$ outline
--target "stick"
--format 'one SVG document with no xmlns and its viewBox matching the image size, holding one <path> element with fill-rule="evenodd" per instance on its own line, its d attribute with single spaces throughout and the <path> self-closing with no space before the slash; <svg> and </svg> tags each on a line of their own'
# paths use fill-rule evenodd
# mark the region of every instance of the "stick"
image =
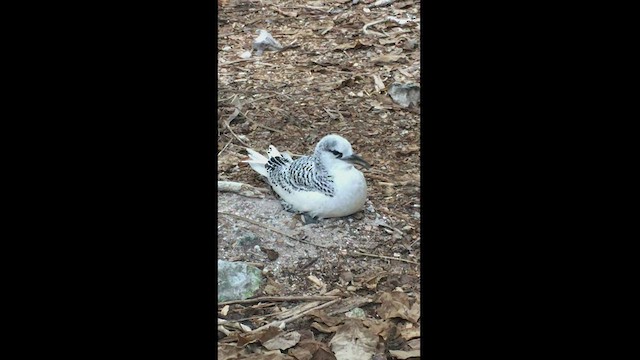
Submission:
<svg viewBox="0 0 640 360">
<path fill-rule="evenodd" d="M 217 157 L 221 157 L 220 156 L 233 140 L 232 138 L 230 141 L 229 139 L 229 141 L 218 154 Z"/>
<path fill-rule="evenodd" d="M 268 189 L 257 188 L 247 184 L 237 182 L 225 181 L 218 181 L 217 183 L 218 191 L 227 192 L 232 192 L 241 195 L 249 197 L 257 197 L 262 198 L 265 196 L 261 193 L 268 192 Z"/>
<path fill-rule="evenodd" d="M 219 67 L 225 66 L 236 63 L 248 61 L 255 61 L 260 60 L 257 58 L 251 58 L 247 59 L 241 59 L 227 62 L 221 63 L 218 64 Z"/>
<path fill-rule="evenodd" d="M 380 255 L 371 254 L 358 252 L 359 251 L 355 251 L 354 254 L 357 255 L 373 257 L 381 258 L 391 260 L 401 261 L 418 265 L 420 265 L 420 263 L 409 260 L 402 259 L 398 258 L 391 257 Z"/>
<path fill-rule="evenodd" d="M 250 147 L 251 146 L 247 144 L 238 137 L 233 131 L 230 127 L 230 122 L 235 119 L 240 112 L 240 110 L 236 107 L 234 111 L 229 117 L 227 121 L 224 121 L 224 123 L 227 128 L 234 137 L 244 145 L 248 147 Z"/>
<path fill-rule="evenodd" d="M 281 325 L 291 322 L 300 318 L 312 311 L 324 308 L 329 306 L 341 300 L 340 298 L 333 300 L 303 312 L 297 315 L 287 319 L 283 320 L 279 320 L 275 321 L 253 330 L 250 332 L 257 332 L 266 329 L 270 327 L 278 327 Z"/>
<path fill-rule="evenodd" d="M 218 306 L 223 306 L 233 304 L 246 304 L 260 302 L 265 302 L 269 301 L 274 302 L 297 301 L 328 301 L 338 299 L 341 297 L 337 296 L 294 296 L 276 297 L 270 296 L 272 297 L 261 297 L 249 299 L 241 300 L 235 300 L 223 302 L 218 303 Z"/>
</svg>

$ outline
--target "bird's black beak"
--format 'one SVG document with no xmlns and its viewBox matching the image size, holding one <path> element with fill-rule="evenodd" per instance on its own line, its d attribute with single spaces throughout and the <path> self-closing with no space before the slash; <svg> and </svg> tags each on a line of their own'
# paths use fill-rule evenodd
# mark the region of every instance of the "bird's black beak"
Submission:
<svg viewBox="0 0 640 360">
<path fill-rule="evenodd" d="M 370 164 L 360 157 L 354 154 L 353 154 L 350 156 L 341 158 L 342 160 L 347 161 L 351 163 L 354 163 L 359 164 L 363 166 L 368 169 L 371 167 Z"/>
</svg>

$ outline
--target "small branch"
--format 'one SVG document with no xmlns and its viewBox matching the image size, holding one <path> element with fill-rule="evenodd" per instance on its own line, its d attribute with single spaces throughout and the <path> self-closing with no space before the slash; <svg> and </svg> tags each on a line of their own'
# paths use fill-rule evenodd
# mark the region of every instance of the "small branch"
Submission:
<svg viewBox="0 0 640 360">
<path fill-rule="evenodd" d="M 356 255 L 374 257 L 381 258 L 391 260 L 399 261 L 420 265 L 420 263 L 409 260 L 380 255 L 371 254 L 358 252 L 359 251 L 354 251 L 355 256 Z"/>
<path fill-rule="evenodd" d="M 229 117 L 227 121 L 223 121 L 226 127 L 234 137 L 244 145 L 248 147 L 250 147 L 251 146 L 247 144 L 238 137 L 233 131 L 230 127 L 230 122 L 235 119 L 240 112 L 239 108 L 236 107 L 234 111 Z"/>
<path fill-rule="evenodd" d="M 265 193 L 269 191 L 267 189 L 257 188 L 247 184 L 237 182 L 225 181 L 218 181 L 217 183 L 218 191 L 226 192 L 230 192 L 249 197 L 254 197 L 263 198 Z"/>
<path fill-rule="evenodd" d="M 266 329 L 270 327 L 278 327 L 284 324 L 291 322 L 300 318 L 312 311 L 324 308 L 329 306 L 341 300 L 341 298 L 336 299 L 307 310 L 299 314 L 284 320 L 279 320 L 275 321 L 253 330 L 250 332 L 257 332 Z"/>
<path fill-rule="evenodd" d="M 374 35 L 386 37 L 387 35 L 380 33 L 372 31 L 367 31 L 367 28 L 370 26 L 387 21 L 387 18 L 383 18 L 364 25 L 362 29 L 365 35 L 373 34 Z"/>
<path fill-rule="evenodd" d="M 256 61 L 260 59 L 258 58 L 251 58 L 247 59 L 242 59 L 226 62 L 222 63 L 218 63 L 218 65 L 219 67 L 226 66 L 236 63 L 243 62 L 252 61 Z"/>
<path fill-rule="evenodd" d="M 260 302 L 274 302 L 297 301 L 328 301 L 338 299 L 341 297 L 337 296 L 295 296 L 275 297 L 263 297 L 241 300 L 235 300 L 223 302 L 218 303 L 218 306 L 222 306 L 234 304 L 246 304 Z"/>
<path fill-rule="evenodd" d="M 233 138 L 230 140 L 229 141 L 218 154 L 217 157 L 221 157 L 220 156 L 224 151 L 230 144 L 233 140 Z"/>
</svg>

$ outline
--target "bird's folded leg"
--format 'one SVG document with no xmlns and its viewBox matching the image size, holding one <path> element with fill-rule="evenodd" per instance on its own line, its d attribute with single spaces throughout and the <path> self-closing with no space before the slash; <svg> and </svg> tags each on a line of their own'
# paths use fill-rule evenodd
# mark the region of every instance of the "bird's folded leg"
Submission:
<svg viewBox="0 0 640 360">
<path fill-rule="evenodd" d="M 303 213 L 304 220 L 305 224 L 314 224 L 318 223 L 318 220 L 307 213 Z"/>
</svg>

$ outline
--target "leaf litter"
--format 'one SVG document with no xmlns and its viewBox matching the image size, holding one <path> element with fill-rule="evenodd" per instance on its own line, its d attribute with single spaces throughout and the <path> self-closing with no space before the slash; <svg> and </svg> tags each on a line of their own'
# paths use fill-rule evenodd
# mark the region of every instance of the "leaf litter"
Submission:
<svg viewBox="0 0 640 360">
<path fill-rule="evenodd" d="M 420 84 L 420 1 L 329 1 L 219 0 L 218 47 L 218 178 L 225 192 L 218 192 L 218 212 L 230 214 L 218 216 L 218 259 L 241 261 L 260 267 L 266 280 L 255 301 L 228 302 L 218 307 L 218 358 L 223 359 L 415 359 L 420 357 L 420 151 L 420 109 L 411 90 L 393 99 L 388 89 L 412 89 Z M 245 146 L 263 152 L 272 144 L 296 156 L 310 153 L 317 142 L 327 133 L 337 133 L 347 138 L 356 150 L 374 166 L 368 170 L 362 170 L 368 183 L 369 193 L 365 210 L 345 218 L 323 220 L 317 224 L 304 224 L 298 215 L 285 212 L 267 185 L 241 160 L 246 159 Z M 264 47 L 261 56 L 251 56 L 259 30 L 264 30 L 279 46 Z"/>
</svg>

